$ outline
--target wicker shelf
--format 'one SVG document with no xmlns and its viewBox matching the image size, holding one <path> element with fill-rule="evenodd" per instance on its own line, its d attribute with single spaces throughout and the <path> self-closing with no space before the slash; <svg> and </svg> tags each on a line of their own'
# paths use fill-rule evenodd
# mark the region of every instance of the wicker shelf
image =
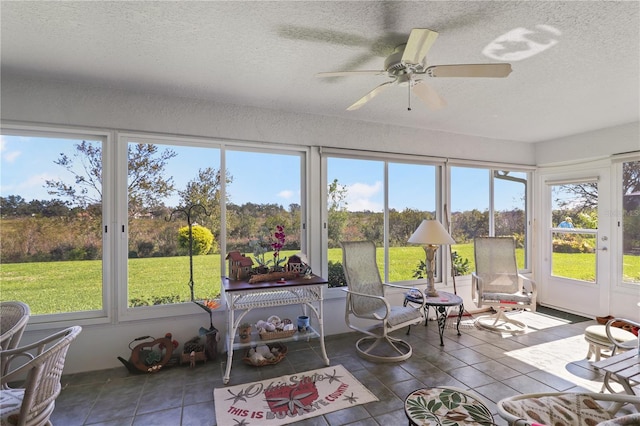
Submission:
<svg viewBox="0 0 640 426">
<path fill-rule="evenodd" d="M 233 346 L 233 350 L 239 349 L 243 349 L 253 347 L 257 345 L 264 344 L 269 344 L 277 342 L 305 341 L 312 338 L 319 338 L 320 334 L 313 327 L 309 327 L 308 331 L 304 333 L 300 333 L 296 331 L 292 336 L 288 337 L 279 338 L 272 340 L 264 340 L 260 338 L 259 333 L 255 331 L 251 333 L 251 341 L 244 343 L 239 342 L 239 337 L 236 335 Z"/>
</svg>

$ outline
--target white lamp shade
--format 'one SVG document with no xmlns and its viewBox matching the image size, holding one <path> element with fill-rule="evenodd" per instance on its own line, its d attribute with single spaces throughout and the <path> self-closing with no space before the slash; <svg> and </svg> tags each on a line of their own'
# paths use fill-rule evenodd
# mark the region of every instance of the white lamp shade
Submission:
<svg viewBox="0 0 640 426">
<path fill-rule="evenodd" d="M 451 237 L 440 222 L 436 220 L 423 220 L 419 226 L 410 237 L 408 240 L 409 243 L 424 244 L 436 245 L 451 244 L 455 244 L 455 240 Z"/>
</svg>

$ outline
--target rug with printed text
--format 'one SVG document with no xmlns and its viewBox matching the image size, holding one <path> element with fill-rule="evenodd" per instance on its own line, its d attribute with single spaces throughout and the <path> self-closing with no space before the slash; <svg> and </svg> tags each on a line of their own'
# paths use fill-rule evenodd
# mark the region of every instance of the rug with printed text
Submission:
<svg viewBox="0 0 640 426">
<path fill-rule="evenodd" d="M 216 419 L 218 425 L 284 425 L 308 418 L 326 414 L 334 411 L 379 400 L 340 364 L 320 369 L 308 371 L 250 383 L 214 389 Z"/>
</svg>

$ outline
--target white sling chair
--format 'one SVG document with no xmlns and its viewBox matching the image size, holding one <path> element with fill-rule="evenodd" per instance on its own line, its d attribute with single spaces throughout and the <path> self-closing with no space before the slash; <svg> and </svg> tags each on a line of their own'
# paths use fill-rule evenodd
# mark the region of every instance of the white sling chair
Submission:
<svg viewBox="0 0 640 426">
<path fill-rule="evenodd" d="M 494 314 L 481 316 L 476 320 L 476 324 L 491 331 L 513 333 L 523 332 L 526 328 L 525 324 L 505 315 L 505 309 L 525 309 L 536 310 L 537 289 L 534 281 L 518 273 L 518 269 L 515 254 L 515 240 L 510 237 L 477 237 L 474 241 L 474 251 L 476 271 L 472 273 L 472 299 L 479 308 L 489 306 L 498 311 Z M 525 291 L 524 282 L 529 283 L 530 290 Z"/>
<path fill-rule="evenodd" d="M 382 282 L 376 262 L 376 248 L 374 243 L 369 241 L 358 241 L 354 242 L 342 242 L 343 256 L 343 269 L 348 288 L 343 290 L 347 292 L 345 315 L 345 322 L 349 328 L 367 334 L 356 342 L 356 348 L 358 355 L 369 360 L 379 362 L 395 362 L 404 360 L 412 356 L 412 347 L 405 341 L 388 334 L 394 331 L 412 325 L 421 323 L 424 319 L 424 294 L 422 305 L 410 306 L 392 306 L 385 296 L 385 290 L 394 287 L 407 290 L 407 287 L 390 284 Z M 374 325 L 368 328 L 362 328 L 354 324 L 352 320 L 370 320 L 375 321 Z"/>
</svg>

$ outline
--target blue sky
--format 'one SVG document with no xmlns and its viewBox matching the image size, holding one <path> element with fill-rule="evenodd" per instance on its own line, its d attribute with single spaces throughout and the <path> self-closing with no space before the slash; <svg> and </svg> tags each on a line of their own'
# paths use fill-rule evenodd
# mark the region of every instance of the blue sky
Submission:
<svg viewBox="0 0 640 426">
<path fill-rule="evenodd" d="M 2 136 L 0 143 L 1 164 L 0 177 L 0 196 L 19 195 L 28 201 L 35 199 L 52 199 L 44 186 L 46 179 L 60 179 L 72 183 L 71 174 L 54 162 L 64 150 L 70 157 L 75 151 L 73 145 L 79 141 L 60 140 L 11 136 Z M 270 154 L 227 150 L 226 162 L 234 181 L 228 188 L 232 203 L 278 203 L 286 208 L 292 203 L 301 203 L 299 182 L 300 162 L 298 155 Z M 330 158 L 328 164 L 328 177 L 331 182 L 335 177 L 347 190 L 347 202 L 349 210 L 361 210 L 382 211 L 384 171 L 382 162 L 335 158 Z M 431 166 L 392 163 L 389 167 L 390 206 L 399 210 L 407 208 L 432 211 L 435 207 L 435 168 Z M 452 210 L 461 211 L 476 208 L 483 210 L 488 208 L 488 170 L 453 168 L 452 177 Z M 180 189 L 197 176 L 198 170 L 208 167 L 220 168 L 218 149 L 192 147 L 166 146 L 179 154 L 170 160 L 166 168 L 167 174 L 173 176 L 176 187 Z M 499 196 L 496 201 L 498 210 L 509 209 L 521 205 L 521 186 L 508 183 L 502 188 L 503 182 L 497 182 Z M 166 202 L 171 206 L 179 200 L 177 194 Z"/>
</svg>

